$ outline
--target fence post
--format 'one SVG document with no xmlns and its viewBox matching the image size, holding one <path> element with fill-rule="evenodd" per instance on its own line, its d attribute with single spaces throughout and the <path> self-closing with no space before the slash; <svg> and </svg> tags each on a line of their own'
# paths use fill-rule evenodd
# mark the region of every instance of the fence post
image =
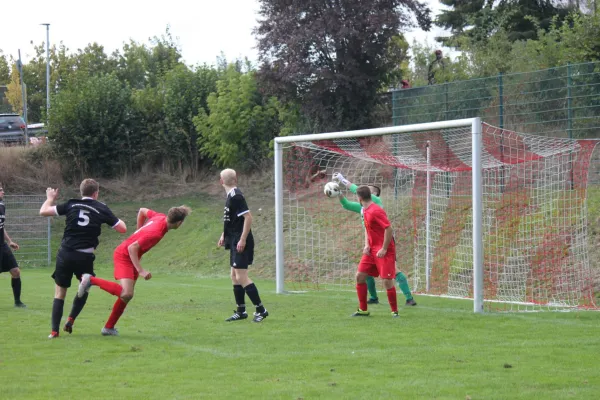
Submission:
<svg viewBox="0 0 600 400">
<path fill-rule="evenodd" d="M 498 76 L 498 80 L 499 100 L 499 126 L 502 130 L 504 127 L 504 108 L 503 87 L 503 74 L 501 71 Z"/>
<path fill-rule="evenodd" d="M 572 73 L 571 64 L 567 62 L 567 131 L 569 139 L 573 139 L 572 124 L 573 115 L 572 114 Z M 569 154 L 570 176 L 570 185 L 572 191 L 574 188 L 574 177 L 572 157 L 572 153 Z"/>
<path fill-rule="evenodd" d="M 47 263 L 49 267 L 51 264 L 51 219 L 49 216 L 47 219 L 47 249 L 48 247 L 47 256 Z"/>
<path fill-rule="evenodd" d="M 448 101 L 448 83 L 444 83 L 445 99 L 445 120 L 449 120 L 449 116 Z"/>
<path fill-rule="evenodd" d="M 500 157 L 501 162 L 504 162 L 504 150 L 503 146 L 504 130 L 504 105 L 503 82 L 503 72 L 499 72 L 498 77 L 499 114 L 498 118 L 499 128 L 501 129 L 500 144 Z M 504 165 L 502 165 L 500 169 L 500 189 L 503 194 L 504 188 L 505 179 L 504 172 Z"/>
</svg>

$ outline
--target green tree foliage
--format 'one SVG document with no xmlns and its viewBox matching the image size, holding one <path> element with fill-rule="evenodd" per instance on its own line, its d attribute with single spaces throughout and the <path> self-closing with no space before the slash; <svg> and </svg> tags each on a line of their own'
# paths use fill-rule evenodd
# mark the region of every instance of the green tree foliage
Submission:
<svg viewBox="0 0 600 400">
<path fill-rule="evenodd" d="M 12 111 L 21 114 L 23 113 L 23 102 L 22 91 L 20 81 L 20 76 L 16 64 L 13 64 L 11 71 L 10 80 L 7 86 L 7 90 L 6 94 L 8 101 L 12 108 Z"/>
<path fill-rule="evenodd" d="M 9 83 L 10 79 L 10 71 L 9 62 L 7 58 L 3 53 L 1 49 L 0 51 L 0 85 L 6 85 Z"/>
<path fill-rule="evenodd" d="M 540 30 L 548 31 L 553 24 L 560 24 L 573 8 L 569 1 L 555 0 L 475 0 L 471 1 L 451 0 L 440 0 L 441 3 L 451 8 L 442 11 L 436 19 L 435 24 L 451 31 L 451 36 L 436 38 L 446 46 L 461 48 L 464 43 L 463 39 L 469 39 L 476 42 L 482 42 L 499 30 L 503 30 L 508 40 L 512 42 L 520 40 L 537 39 Z"/>
<path fill-rule="evenodd" d="M 206 115 L 208 107 L 207 100 L 210 93 L 215 91 L 217 87 L 217 76 L 216 71 L 206 66 L 200 67 L 193 71 L 182 65 L 180 65 L 167 72 L 164 82 L 165 94 L 165 112 L 168 122 L 168 137 L 171 142 L 170 148 L 173 156 L 180 160 L 185 160 L 190 167 L 192 177 L 195 177 L 198 167 L 198 135 L 194 123 L 194 119 L 198 114 Z"/>
<path fill-rule="evenodd" d="M 49 136 L 64 166 L 72 166 L 72 173 L 81 176 L 101 176 L 110 177 L 127 170 L 127 166 L 131 164 L 135 151 L 130 140 L 130 117 L 129 113 L 131 97 L 130 89 L 121 83 L 115 75 L 95 75 L 79 85 L 63 89 L 54 98 L 49 123 Z"/>
<path fill-rule="evenodd" d="M 28 120 L 34 122 L 41 122 L 46 120 L 46 54 L 45 45 L 42 44 L 38 46 L 34 46 L 34 56 L 28 63 L 23 66 L 24 81 L 27 85 L 28 99 Z M 50 48 L 50 88 L 51 96 L 66 86 L 74 71 L 73 64 L 74 66 L 73 56 L 69 54 L 69 49 L 61 43 Z"/>
<path fill-rule="evenodd" d="M 297 103 L 305 117 L 312 119 L 320 131 L 371 127 L 373 125 L 372 112 L 378 101 L 378 91 L 390 72 L 398 67 L 397 51 L 388 52 L 401 28 L 410 26 L 415 15 L 420 26 L 428 31 L 430 26 L 429 9 L 421 2 L 413 0 L 373 0 L 368 2 L 360 0 L 319 1 L 289 0 L 261 0 L 259 14 L 261 18 L 256 32 L 261 66 L 259 76 L 262 87 L 285 103 Z"/>
<path fill-rule="evenodd" d="M 256 167 L 269 153 L 269 142 L 278 134 L 280 126 L 277 101 L 273 98 L 264 96 L 259 92 L 254 72 L 242 73 L 232 63 L 217 84 L 217 91 L 208 97 L 208 114 L 202 110 L 195 120 L 196 129 L 200 133 L 199 144 L 201 153 L 209 157 L 216 166 L 242 167 Z"/>
</svg>

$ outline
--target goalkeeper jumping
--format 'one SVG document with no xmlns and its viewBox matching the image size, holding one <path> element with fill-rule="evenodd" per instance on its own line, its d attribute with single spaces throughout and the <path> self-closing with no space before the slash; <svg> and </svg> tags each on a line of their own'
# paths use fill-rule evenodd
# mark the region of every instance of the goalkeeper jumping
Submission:
<svg viewBox="0 0 600 400">
<path fill-rule="evenodd" d="M 417 305 L 411 293 L 406 276 L 405 274 L 396 267 L 396 272 L 395 279 L 399 287 L 406 299 L 406 305 L 415 306 Z M 370 298 L 368 300 L 367 304 L 377 304 L 379 303 L 375 280 L 372 276 L 367 276 L 367 285 Z M 361 214 L 361 207 L 360 203 L 351 201 L 341 194 L 339 198 L 341 204 L 344 209 Z M 356 195 L 357 185 L 350 182 L 340 173 L 333 173 L 333 180 L 344 185 L 349 190 Z M 379 197 L 380 193 L 380 189 L 378 187 L 369 185 L 374 203 L 383 208 L 383 205 Z"/>
</svg>

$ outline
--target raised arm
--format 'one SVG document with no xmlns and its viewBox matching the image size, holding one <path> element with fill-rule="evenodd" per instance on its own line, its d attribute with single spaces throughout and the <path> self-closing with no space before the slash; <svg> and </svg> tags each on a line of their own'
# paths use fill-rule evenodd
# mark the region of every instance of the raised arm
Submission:
<svg viewBox="0 0 600 400">
<path fill-rule="evenodd" d="M 58 195 L 58 189 L 47 188 L 46 192 L 47 198 L 43 204 L 40 209 L 40 215 L 48 217 L 54 216 L 58 215 L 57 214 L 55 206 L 55 201 Z"/>
</svg>

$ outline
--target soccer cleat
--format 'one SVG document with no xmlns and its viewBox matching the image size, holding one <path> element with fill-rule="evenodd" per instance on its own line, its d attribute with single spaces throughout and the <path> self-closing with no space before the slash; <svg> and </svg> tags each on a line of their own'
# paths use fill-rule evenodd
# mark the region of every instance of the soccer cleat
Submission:
<svg viewBox="0 0 600 400">
<path fill-rule="evenodd" d="M 367 304 L 379 304 L 379 302 L 378 298 L 369 298 L 367 302 Z"/>
<path fill-rule="evenodd" d="M 52 331 L 50 335 L 47 337 L 50 339 L 58 338 L 59 336 L 59 332 L 53 331 Z"/>
<path fill-rule="evenodd" d="M 365 317 L 370 315 L 370 312 L 368 311 L 364 311 L 359 308 L 356 312 L 351 315 L 353 317 L 365 316 Z"/>
<path fill-rule="evenodd" d="M 101 331 L 102 336 L 118 336 L 118 332 L 117 329 L 113 328 L 109 328 L 103 327 Z"/>
<path fill-rule="evenodd" d="M 92 284 L 91 283 L 91 275 L 89 274 L 83 274 L 78 288 L 77 295 L 80 298 L 84 296 L 85 292 L 89 292 L 89 290 Z"/>
<path fill-rule="evenodd" d="M 398 318 L 399 316 L 399 315 L 398 311 L 392 311 L 392 313 L 391 313 L 393 318 Z"/>
<path fill-rule="evenodd" d="M 72 331 L 74 320 L 73 321 L 70 317 L 65 324 L 63 328 L 64 331 L 70 334 L 72 334 Z"/>
<path fill-rule="evenodd" d="M 254 314 L 253 322 L 262 322 L 269 314 L 267 310 L 265 309 L 262 313 L 256 312 Z"/>
<path fill-rule="evenodd" d="M 410 306 L 416 306 L 417 304 L 415 300 L 411 298 L 410 300 L 406 300 L 406 301 L 405 305 Z"/>
<path fill-rule="evenodd" d="M 26 308 L 27 306 L 25 304 L 20 301 L 17 302 L 16 301 L 14 306 L 17 308 Z"/>
<path fill-rule="evenodd" d="M 248 315 L 246 311 L 239 313 L 239 312 L 234 310 L 234 314 L 230 317 L 226 319 L 227 322 L 240 320 L 249 318 L 248 317 Z"/>
</svg>

